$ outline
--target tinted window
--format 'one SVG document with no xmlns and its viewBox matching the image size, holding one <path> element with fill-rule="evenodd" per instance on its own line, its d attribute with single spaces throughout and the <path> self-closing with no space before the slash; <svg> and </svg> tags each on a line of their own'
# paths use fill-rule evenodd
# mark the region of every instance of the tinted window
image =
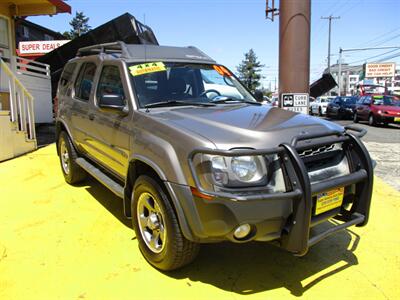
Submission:
<svg viewBox="0 0 400 300">
<path fill-rule="evenodd" d="M 84 63 L 81 67 L 75 85 L 75 97 L 76 97 L 82 100 L 88 101 L 92 87 L 93 83 L 93 81 L 96 69 L 96 65 L 93 63 Z"/>
<path fill-rule="evenodd" d="M 357 100 L 357 104 L 362 104 L 365 97 L 361 97 Z"/>
<path fill-rule="evenodd" d="M 59 89 L 60 93 L 65 94 L 68 83 L 71 82 L 72 78 L 76 65 L 76 63 L 70 63 L 65 66 L 65 67 L 60 78 L 59 85 Z"/>
<path fill-rule="evenodd" d="M 400 106 L 398 105 L 398 101 L 396 101 L 394 97 L 388 96 L 375 96 L 374 99 L 374 105 L 378 105 L 393 106 Z"/>
<path fill-rule="evenodd" d="M 104 66 L 101 73 L 97 89 L 97 98 L 101 97 L 103 95 L 119 95 L 123 96 L 124 99 L 125 97 L 123 87 L 120 75 L 119 68 L 116 66 Z"/>
<path fill-rule="evenodd" d="M 371 104 L 371 96 L 366 96 L 364 99 L 363 104 Z"/>
<path fill-rule="evenodd" d="M 343 102 L 345 102 L 347 104 L 355 104 L 356 102 L 356 98 L 354 97 L 345 97 L 343 98 Z"/>
</svg>

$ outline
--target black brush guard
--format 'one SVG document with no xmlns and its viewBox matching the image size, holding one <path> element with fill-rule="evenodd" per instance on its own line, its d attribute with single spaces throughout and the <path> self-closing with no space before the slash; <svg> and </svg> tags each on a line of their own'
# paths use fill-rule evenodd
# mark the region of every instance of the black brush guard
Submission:
<svg viewBox="0 0 400 300">
<path fill-rule="evenodd" d="M 351 126 L 347 126 L 345 132 L 333 131 L 321 134 L 308 134 L 294 137 L 290 144 L 282 144 L 278 147 L 259 150 L 215 150 L 206 148 L 196 149 L 189 154 L 189 166 L 197 189 L 202 193 L 214 196 L 241 201 L 247 201 L 265 199 L 273 200 L 292 199 L 293 203 L 293 213 L 288 219 L 280 240 L 281 247 L 299 256 L 305 255 L 309 247 L 330 235 L 354 225 L 361 226 L 367 225 L 372 194 L 373 178 L 373 165 L 368 152 L 359 138 L 366 134 L 366 130 Z M 265 155 L 278 154 L 282 160 L 289 179 L 290 191 L 283 193 L 260 193 L 243 196 L 222 192 L 211 192 L 204 189 L 198 179 L 193 161 L 195 155 L 200 153 L 214 155 L 232 156 L 251 155 Z M 350 168 L 350 174 L 311 184 L 309 178 L 306 167 L 298 152 L 303 149 L 331 144 L 340 142 L 346 143 L 346 154 L 349 160 Z M 313 195 L 339 187 L 349 186 L 355 184 L 355 197 L 350 210 L 346 210 L 342 207 L 334 209 L 316 216 L 312 216 Z M 310 228 L 314 225 L 333 217 L 344 222 L 310 238 Z M 299 142 L 307 140 L 308 144 L 299 146 Z M 319 138 L 325 138 L 323 142 L 314 140 Z"/>
</svg>

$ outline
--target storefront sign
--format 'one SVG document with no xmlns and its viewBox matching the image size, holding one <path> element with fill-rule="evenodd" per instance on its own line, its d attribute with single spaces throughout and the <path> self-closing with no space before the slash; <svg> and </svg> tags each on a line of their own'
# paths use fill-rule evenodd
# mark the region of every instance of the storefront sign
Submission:
<svg viewBox="0 0 400 300">
<path fill-rule="evenodd" d="M 289 110 L 295 112 L 301 113 L 308 114 L 309 110 L 309 95 L 305 93 L 286 93 L 281 95 L 281 104 L 280 104 L 283 109 Z"/>
<path fill-rule="evenodd" d="M 367 63 L 369 64 L 365 64 L 365 76 L 366 78 L 385 77 L 391 77 L 395 76 L 395 68 L 396 64 L 394 63 Z"/>
<path fill-rule="evenodd" d="M 19 42 L 19 54 L 22 55 L 45 54 L 63 45 L 68 42 L 70 41 L 68 40 L 54 40 L 52 41 L 29 41 Z"/>
</svg>

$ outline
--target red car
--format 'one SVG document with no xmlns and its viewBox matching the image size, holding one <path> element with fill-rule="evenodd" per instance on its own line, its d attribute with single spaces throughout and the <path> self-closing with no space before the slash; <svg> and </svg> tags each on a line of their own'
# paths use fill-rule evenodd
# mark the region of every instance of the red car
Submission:
<svg viewBox="0 0 400 300">
<path fill-rule="evenodd" d="M 400 123 L 400 101 L 396 97 L 387 95 L 366 95 L 361 97 L 357 100 L 354 116 L 354 122 L 356 123 L 363 120 L 368 122 L 370 126 L 376 125 L 379 123 L 387 124 L 390 123 Z"/>
</svg>

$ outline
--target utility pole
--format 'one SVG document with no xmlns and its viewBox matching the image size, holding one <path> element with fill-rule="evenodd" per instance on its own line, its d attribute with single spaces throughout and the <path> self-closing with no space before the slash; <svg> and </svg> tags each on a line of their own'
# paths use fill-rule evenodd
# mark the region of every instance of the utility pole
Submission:
<svg viewBox="0 0 400 300">
<path fill-rule="evenodd" d="M 311 0 L 279 1 L 279 32 L 280 36 L 279 47 L 279 91 L 280 99 L 282 93 L 309 93 L 310 56 L 310 48 Z"/>
<path fill-rule="evenodd" d="M 331 49 L 331 23 L 333 19 L 340 19 L 340 16 L 336 17 L 334 17 L 331 15 L 328 17 L 321 17 L 321 19 L 324 19 L 329 20 L 329 26 L 328 43 L 328 73 L 330 74 L 331 68 L 330 70 L 331 63 L 330 65 Z"/>
</svg>

